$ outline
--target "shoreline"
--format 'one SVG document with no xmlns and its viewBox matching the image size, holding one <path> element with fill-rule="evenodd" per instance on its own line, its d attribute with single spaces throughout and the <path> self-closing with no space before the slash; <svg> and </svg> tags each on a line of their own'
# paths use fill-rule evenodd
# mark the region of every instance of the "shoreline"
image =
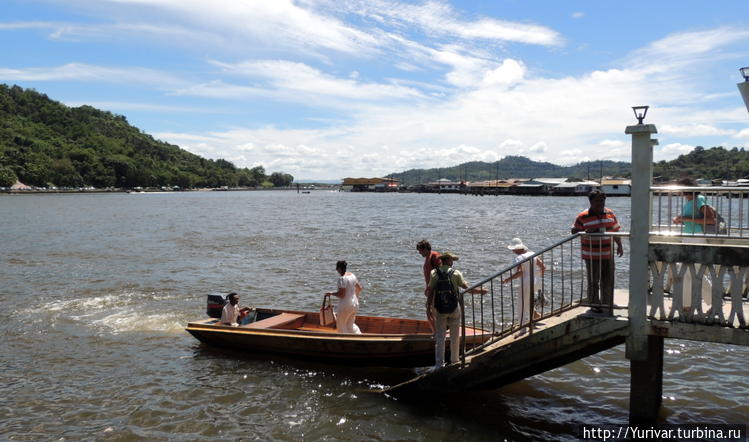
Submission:
<svg viewBox="0 0 749 442">
<path fill-rule="evenodd" d="M 98 194 L 121 193 L 130 193 L 134 194 L 147 193 L 173 193 L 216 192 L 259 191 L 295 191 L 297 188 L 233 188 L 225 189 L 201 188 L 199 189 L 171 190 L 155 189 L 131 190 L 133 189 L 57 189 L 53 190 L 41 189 L 22 189 L 6 190 L 0 191 L 0 195 L 47 194 Z"/>
<path fill-rule="evenodd" d="M 389 193 L 394 194 L 407 193 L 430 194 L 457 194 L 478 197 L 506 196 L 567 197 L 586 197 L 586 194 L 562 194 L 531 192 L 513 192 L 489 193 L 454 191 L 424 191 L 406 190 L 382 192 L 378 191 L 357 192 L 343 191 L 336 188 L 319 188 L 299 190 L 295 188 L 260 188 L 206 189 L 168 190 L 155 189 L 138 191 L 117 189 L 98 189 L 80 190 L 76 189 L 64 190 L 8 190 L 0 191 L 0 196 L 39 195 L 58 194 L 62 195 L 81 194 L 169 194 L 204 192 L 284 191 L 290 191 L 305 194 L 318 191 L 352 193 L 365 193 L 378 194 Z M 630 194 L 608 194 L 607 197 L 630 197 Z"/>
</svg>

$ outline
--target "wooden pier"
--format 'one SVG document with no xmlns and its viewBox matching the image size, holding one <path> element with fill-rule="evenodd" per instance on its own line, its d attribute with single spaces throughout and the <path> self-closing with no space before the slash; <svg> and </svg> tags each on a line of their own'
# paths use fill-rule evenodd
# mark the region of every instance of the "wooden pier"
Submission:
<svg viewBox="0 0 749 442">
<path fill-rule="evenodd" d="M 484 348 L 478 353 L 466 356 L 464 364 L 454 364 L 437 371 L 426 373 L 400 384 L 387 388 L 383 392 L 398 396 L 404 396 L 432 391 L 458 391 L 495 389 L 544 372 L 625 343 L 629 335 L 630 328 L 626 306 L 630 303 L 628 290 L 616 290 L 614 317 L 587 316 L 587 307 L 579 306 L 537 322 L 531 333 L 516 332 L 505 337 Z M 652 320 L 647 335 L 659 338 L 667 338 L 741 345 L 749 346 L 749 330 L 693 323 Z M 743 313 L 749 317 L 749 302 L 743 305 Z M 672 308 L 672 300 L 665 300 L 666 309 Z M 723 307 L 726 318 L 730 313 L 730 306 Z"/>
<path fill-rule="evenodd" d="M 426 373 L 382 391 L 387 394 L 400 397 L 421 396 L 429 392 L 438 393 L 497 388 L 544 372 L 625 343 L 626 355 L 630 362 L 630 422 L 654 422 L 657 418 L 662 399 L 664 339 L 676 339 L 749 346 L 749 199 L 742 197 L 748 190 L 709 188 L 652 188 L 652 146 L 658 142 L 650 137 L 657 132 L 654 125 L 639 124 L 625 129 L 632 137 L 632 178 L 631 228 L 629 233 L 607 233 L 583 234 L 591 241 L 615 235 L 629 241 L 629 289 L 615 291 L 612 316 L 590 313 L 585 268 L 580 257 L 580 234 L 573 235 L 470 287 L 464 293 L 464 324 L 490 331 L 495 337 L 476 349 L 463 348 L 460 362 Z M 709 191 L 710 205 L 722 213 L 726 225 L 721 233 L 690 232 L 672 223 L 685 201 L 684 194 Z M 535 265 L 527 264 L 524 271 L 530 272 L 530 288 L 503 283 L 525 263 L 539 258 L 547 264 L 545 272 L 534 276 Z M 473 296 L 469 291 L 478 287 L 485 289 L 487 295 Z"/>
<path fill-rule="evenodd" d="M 465 358 L 465 364 L 454 364 L 433 372 L 428 372 L 408 381 L 384 390 L 385 393 L 400 396 L 431 391 L 454 391 L 493 389 L 536 375 L 624 343 L 628 334 L 629 326 L 627 317 L 617 316 L 612 318 L 586 317 L 587 307 L 579 307 L 536 323 L 537 327 L 530 333 L 514 333 Z"/>
</svg>

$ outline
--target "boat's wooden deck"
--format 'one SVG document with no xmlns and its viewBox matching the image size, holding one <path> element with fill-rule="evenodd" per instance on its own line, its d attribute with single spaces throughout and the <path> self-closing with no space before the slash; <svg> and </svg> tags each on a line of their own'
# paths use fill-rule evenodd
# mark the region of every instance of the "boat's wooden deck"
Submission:
<svg viewBox="0 0 749 442">
<path fill-rule="evenodd" d="M 303 326 L 299 327 L 298 330 L 307 331 L 319 332 L 332 333 L 336 333 L 336 328 L 331 326 L 323 326 L 318 324 L 310 323 L 304 323 Z"/>
<path fill-rule="evenodd" d="M 336 326 L 319 326 L 319 316 L 317 312 L 284 311 L 265 309 L 258 309 L 258 311 L 274 315 L 245 325 L 240 325 L 238 329 L 261 330 L 292 330 L 323 333 L 336 333 Z M 429 336 L 433 335 L 433 331 L 429 323 L 425 320 L 416 319 L 357 316 L 356 322 L 363 334 L 372 335 L 420 335 Z M 477 336 L 487 334 L 483 330 L 466 327 L 466 336 Z M 197 322 L 205 325 L 221 327 L 229 327 L 218 323 L 214 318 Z"/>
<path fill-rule="evenodd" d="M 285 328 L 294 329 L 298 329 L 304 322 L 305 314 L 286 313 L 282 313 L 277 315 L 241 326 L 242 328 L 257 329 Z"/>
</svg>

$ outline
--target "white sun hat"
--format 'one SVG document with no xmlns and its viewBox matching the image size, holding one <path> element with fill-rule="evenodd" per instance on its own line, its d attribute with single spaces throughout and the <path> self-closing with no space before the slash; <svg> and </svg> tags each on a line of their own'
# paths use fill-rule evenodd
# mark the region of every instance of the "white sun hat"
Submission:
<svg viewBox="0 0 749 442">
<path fill-rule="evenodd" d="M 511 240 L 511 244 L 507 246 L 507 248 L 514 251 L 517 250 L 528 250 L 527 248 L 522 242 L 520 238 L 514 238 Z"/>
</svg>

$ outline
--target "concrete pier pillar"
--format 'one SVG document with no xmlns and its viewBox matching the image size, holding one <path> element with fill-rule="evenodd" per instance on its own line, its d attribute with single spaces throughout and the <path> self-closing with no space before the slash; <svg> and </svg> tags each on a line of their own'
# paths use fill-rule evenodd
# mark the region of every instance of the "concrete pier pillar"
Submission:
<svg viewBox="0 0 749 442">
<path fill-rule="evenodd" d="M 648 262 L 649 234 L 651 222 L 651 209 L 650 188 L 652 180 L 652 159 L 653 141 L 650 136 L 658 132 L 653 124 L 638 124 L 626 128 L 625 133 L 632 136 L 632 167 L 630 247 L 630 263 L 628 316 L 630 321 L 631 333 L 630 337 L 627 341 L 626 354 L 629 359 L 644 360 L 647 352 L 646 346 L 647 324 L 646 315 L 649 271 Z"/>
<path fill-rule="evenodd" d="M 630 359 L 631 380 L 630 391 L 630 424 L 641 424 L 654 423 L 657 419 L 662 400 L 663 362 L 664 338 L 657 336 L 647 336 L 647 359 L 643 360 Z"/>
<path fill-rule="evenodd" d="M 639 124 L 627 127 L 624 133 L 632 135 L 632 180 L 631 203 L 630 258 L 630 270 L 628 315 L 630 326 L 630 333 L 626 343 L 626 356 L 630 359 L 631 375 L 630 398 L 630 422 L 655 422 L 661 404 L 663 359 L 663 337 L 648 336 L 646 314 L 647 306 L 649 271 L 648 263 L 649 233 L 651 222 L 651 209 L 650 188 L 652 181 L 652 151 L 653 141 L 650 136 L 658 132 L 653 124 L 643 124 L 639 117 Z"/>
</svg>

